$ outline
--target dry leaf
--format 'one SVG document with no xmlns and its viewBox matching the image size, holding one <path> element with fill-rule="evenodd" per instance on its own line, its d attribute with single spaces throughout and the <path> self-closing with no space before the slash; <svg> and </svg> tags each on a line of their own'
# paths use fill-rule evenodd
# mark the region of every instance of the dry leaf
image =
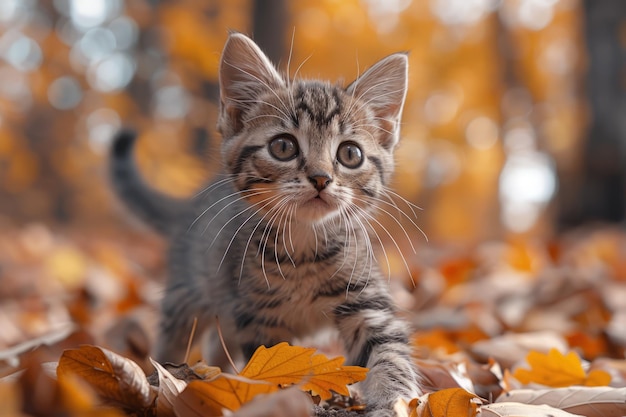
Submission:
<svg viewBox="0 0 626 417">
<path fill-rule="evenodd" d="M 415 363 L 418 367 L 422 376 L 425 380 L 427 386 L 437 387 L 438 389 L 449 388 L 462 388 L 470 392 L 474 392 L 473 380 L 469 377 L 466 362 L 461 362 L 445 361 L 447 362 L 419 359 L 414 359 Z"/>
<path fill-rule="evenodd" d="M 224 410 L 235 411 L 258 395 L 276 391 L 280 388 L 275 384 L 263 381 L 257 381 L 238 376 L 222 374 L 210 381 L 191 381 L 182 393 L 176 397 L 173 406 L 176 415 L 180 417 L 199 416 L 221 416 Z"/>
<path fill-rule="evenodd" d="M 460 388 L 450 388 L 431 393 L 420 398 L 420 402 L 416 410 L 416 417 L 472 417 L 477 415 L 478 401 L 477 396 Z"/>
<path fill-rule="evenodd" d="M 487 361 L 490 357 L 495 359 L 505 368 L 510 368 L 516 363 L 521 361 L 525 358 L 529 351 L 547 351 L 552 348 L 564 351 L 568 349 L 567 342 L 561 334 L 553 331 L 540 331 L 541 332 L 518 333 L 520 334 L 509 333 L 486 340 L 479 341 L 472 345 L 471 351 L 481 359 Z"/>
<path fill-rule="evenodd" d="M 150 361 L 157 371 L 158 375 L 159 384 L 157 392 L 157 414 L 161 417 L 174 415 L 173 405 L 176 400 L 176 397 L 184 390 L 187 385 L 185 381 L 176 378 L 159 363 L 151 359 Z"/>
<path fill-rule="evenodd" d="M 581 360 L 575 352 L 570 352 L 564 355 L 556 349 L 552 349 L 546 354 L 535 352 L 530 352 L 526 359 L 531 369 L 518 368 L 513 375 L 516 379 L 525 384 L 533 382 L 552 387 L 565 387 L 574 385 L 597 386 L 609 385 L 610 379 L 610 375 L 604 371 L 598 370 L 594 370 L 586 374 L 582 366 Z"/>
<path fill-rule="evenodd" d="M 584 417 L 577 414 L 573 414 L 560 409 L 551 407 L 547 405 L 531 405 L 519 403 L 507 402 L 502 402 L 481 406 L 477 417 Z"/>
<path fill-rule="evenodd" d="M 499 397 L 495 402 L 518 402 L 528 404 L 544 404 L 558 408 L 573 413 L 578 413 L 590 417 L 618 417 L 626 415 L 626 388 L 596 387 L 569 387 L 567 388 L 562 388 L 542 390 L 533 390 L 525 389 L 512 391 Z"/>
<path fill-rule="evenodd" d="M 330 360 L 322 354 L 315 354 L 316 349 L 291 346 L 287 343 L 281 343 L 269 348 L 262 346 L 258 348 L 240 375 L 251 379 L 268 381 L 278 385 L 285 386 L 296 384 L 302 384 L 302 390 L 309 390 L 323 399 L 332 398 L 331 390 L 342 395 L 349 395 L 347 385 L 366 379 L 367 368 L 355 366 L 343 366 L 344 358 L 340 356 Z"/>
<path fill-rule="evenodd" d="M 307 417 L 312 415 L 312 402 L 310 396 L 295 387 L 283 390 L 267 395 L 260 395 L 237 411 L 230 417 Z"/>
<path fill-rule="evenodd" d="M 141 368 L 134 362 L 105 349 L 93 346 L 82 346 L 77 349 L 66 350 L 61 357 L 57 369 L 57 375 L 60 380 L 68 375 L 76 375 L 81 377 L 105 400 L 112 401 L 131 408 L 145 408 L 152 404 L 154 395 Z"/>
</svg>

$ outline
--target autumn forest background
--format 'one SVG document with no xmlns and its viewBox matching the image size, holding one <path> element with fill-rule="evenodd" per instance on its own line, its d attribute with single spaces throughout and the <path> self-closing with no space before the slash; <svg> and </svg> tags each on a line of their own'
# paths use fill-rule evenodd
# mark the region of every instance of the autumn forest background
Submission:
<svg viewBox="0 0 626 417">
<path fill-rule="evenodd" d="M 467 361 L 478 368 L 494 358 L 506 370 L 520 365 L 530 351 L 568 350 L 612 376 L 612 387 L 626 387 L 626 237 L 622 227 L 625 215 L 626 137 L 626 1 L 611 0 L 0 0 L 0 377 L 58 358 L 62 351 L 86 343 L 103 346 L 138 362 L 148 373 L 148 359 L 164 273 L 163 242 L 128 214 L 113 196 L 108 183 L 107 155 L 113 133 L 127 125 L 139 131 L 138 162 L 149 183 L 173 195 L 189 195 L 219 169 L 219 136 L 216 132 L 218 58 L 230 29 L 251 35 L 280 68 L 305 77 L 321 77 L 348 83 L 373 62 L 395 51 L 410 51 L 410 80 L 394 184 L 397 193 L 420 207 L 415 220 L 428 239 L 410 224 L 404 225 L 417 251 L 413 253 L 397 222 L 384 219 L 386 243 L 395 235 L 406 260 L 391 250 L 388 256 L 391 283 L 400 305 L 415 327 L 419 359 L 458 365 Z M 36 375 L 23 376 L 19 385 L 0 382 L 0 395 L 11 396 L 15 410 L 38 416 L 63 405 L 23 387 L 37 386 Z M 465 378 L 484 399 L 520 383 L 495 374 L 486 382 L 470 372 Z M 432 376 L 433 389 L 454 386 L 454 378 Z"/>
</svg>

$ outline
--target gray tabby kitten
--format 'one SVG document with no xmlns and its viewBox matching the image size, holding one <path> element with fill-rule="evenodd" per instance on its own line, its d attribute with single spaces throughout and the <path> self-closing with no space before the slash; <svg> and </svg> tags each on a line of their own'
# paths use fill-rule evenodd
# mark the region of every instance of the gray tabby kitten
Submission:
<svg viewBox="0 0 626 417">
<path fill-rule="evenodd" d="M 131 153 L 135 135 L 122 131 L 115 140 L 112 156 L 112 173 L 116 191 L 134 212 L 170 239 L 169 279 L 162 305 L 162 321 L 156 356 L 159 361 L 182 361 L 195 317 L 201 330 L 213 328 L 217 316 L 229 350 L 238 347 L 248 359 L 259 345 L 269 346 L 307 335 L 327 326 L 335 326 L 344 342 L 349 363 L 371 368 L 367 378 L 361 385 L 368 409 L 377 415 L 391 415 L 398 399 L 412 399 L 420 394 L 419 377 L 411 361 L 407 325 L 393 315 L 395 309 L 384 278 L 375 262 L 368 234 L 377 205 L 385 204 L 394 163 L 392 154 L 399 139 L 400 118 L 406 94 L 408 62 L 406 54 L 394 54 L 378 62 L 346 88 L 321 81 L 293 80 L 281 76 L 253 40 L 234 32 L 225 45 L 220 66 L 221 101 L 218 128 L 222 135 L 223 175 L 191 199 L 175 199 L 147 187 L 136 170 Z"/>
</svg>

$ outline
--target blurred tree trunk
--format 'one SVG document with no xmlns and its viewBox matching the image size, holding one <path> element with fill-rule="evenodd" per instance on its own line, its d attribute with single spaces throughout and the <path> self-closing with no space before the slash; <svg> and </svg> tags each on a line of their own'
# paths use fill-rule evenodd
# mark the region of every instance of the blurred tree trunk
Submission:
<svg viewBox="0 0 626 417">
<path fill-rule="evenodd" d="M 253 4 L 253 20 L 252 34 L 255 41 L 267 55 L 274 64 L 279 64 L 284 58 L 286 49 L 285 45 L 288 14 L 286 0 L 255 0 Z"/>
<path fill-rule="evenodd" d="M 584 5 L 584 17 L 587 51 L 589 59 L 587 79 L 587 87 L 591 121 L 582 154 L 581 178 L 575 179 L 562 178 L 559 220 L 562 229 L 583 224 L 590 221 L 619 222 L 623 221 L 626 215 L 626 100 L 624 85 L 624 72 L 626 61 L 624 43 L 626 19 L 626 2 L 622 0 L 585 0 Z"/>
</svg>

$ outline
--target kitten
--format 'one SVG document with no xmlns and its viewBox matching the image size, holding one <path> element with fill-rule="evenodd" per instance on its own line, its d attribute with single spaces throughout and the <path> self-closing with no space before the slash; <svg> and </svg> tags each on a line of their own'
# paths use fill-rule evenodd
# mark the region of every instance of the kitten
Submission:
<svg viewBox="0 0 626 417">
<path fill-rule="evenodd" d="M 171 198 L 145 186 L 132 161 L 133 134 L 125 131 L 117 135 L 112 152 L 112 174 L 116 191 L 133 211 L 170 239 L 169 279 L 162 305 L 162 320 L 156 355 L 159 361 L 182 361 L 195 317 L 201 330 L 213 327 L 217 316 L 228 348 L 239 347 L 248 359 L 259 345 L 269 346 L 313 333 L 326 326 L 335 326 L 344 342 L 349 363 L 370 368 L 367 379 L 361 385 L 368 409 L 377 415 L 392 415 L 395 401 L 420 395 L 419 377 L 411 361 L 407 325 L 394 316 L 395 309 L 384 278 L 375 262 L 368 234 L 376 207 L 384 204 L 393 167 L 393 151 L 399 139 L 400 118 L 406 94 L 408 62 L 406 54 L 394 54 L 378 62 L 346 88 L 320 81 L 291 80 L 280 75 L 254 41 L 237 32 L 229 36 L 220 63 L 220 112 L 217 126 L 222 135 L 223 175 L 189 200 Z"/>
</svg>

